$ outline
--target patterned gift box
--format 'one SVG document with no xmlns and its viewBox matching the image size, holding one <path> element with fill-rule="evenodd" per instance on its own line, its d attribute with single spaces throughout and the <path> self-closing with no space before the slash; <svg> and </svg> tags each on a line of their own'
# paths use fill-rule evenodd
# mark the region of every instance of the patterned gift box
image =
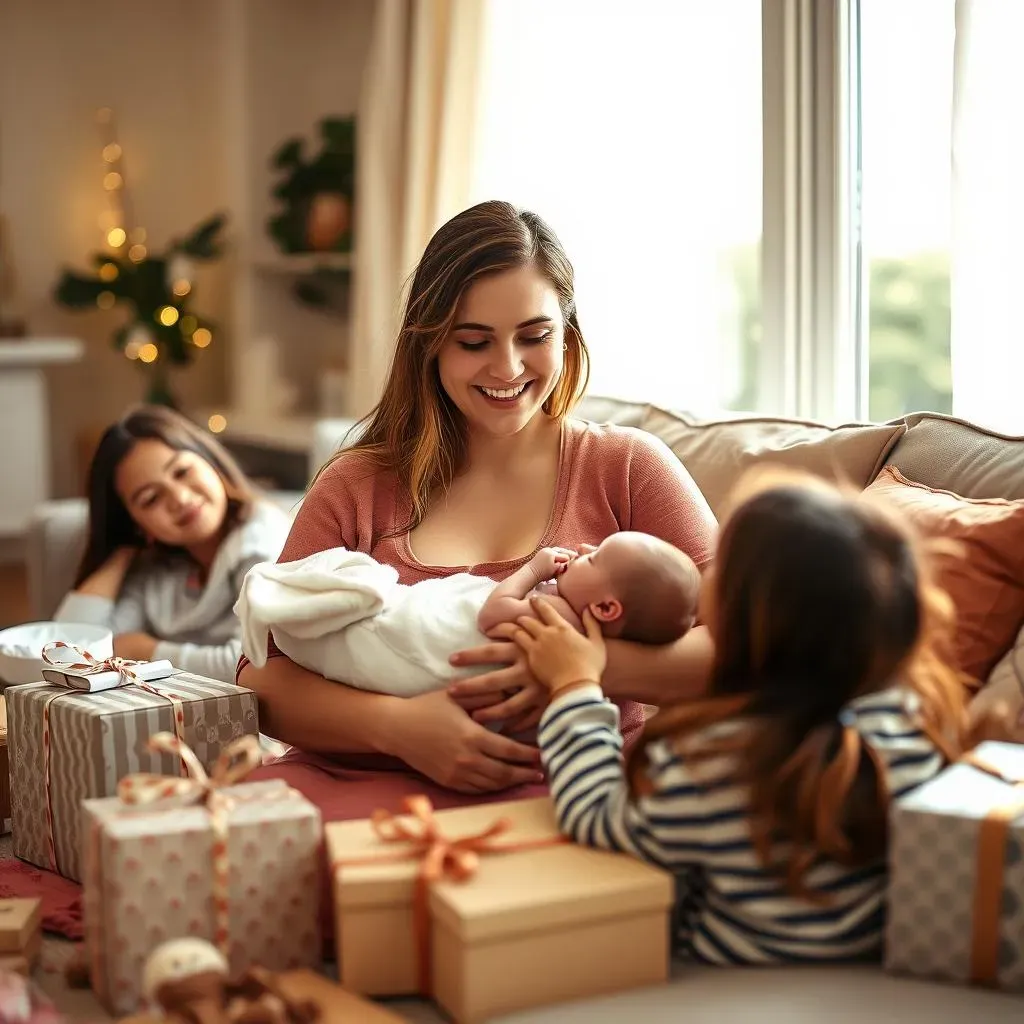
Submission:
<svg viewBox="0 0 1024 1024">
<path fill-rule="evenodd" d="M 148 750 L 146 740 L 159 731 L 177 732 L 205 766 L 212 765 L 228 742 L 241 736 L 258 734 L 257 699 L 252 691 L 182 671 L 160 681 L 95 692 L 83 692 L 43 682 L 7 687 L 8 745 L 11 768 L 12 824 L 15 856 L 81 882 L 80 806 L 83 799 L 112 796 L 120 779 L 140 770 L 173 775 L 183 770 L 178 757 Z"/>
<path fill-rule="evenodd" d="M 941 774 L 894 804 L 891 813 L 890 867 L 891 872 L 885 952 L 886 968 L 896 973 L 1024 991 L 1024 746 L 987 742 Z"/>
<path fill-rule="evenodd" d="M 240 782 L 259 762 L 259 741 L 250 735 L 229 745 L 208 776 L 185 745 L 168 733 L 154 735 L 150 745 L 181 755 L 191 777 L 129 775 L 118 784 L 118 796 L 83 803 L 86 945 L 93 991 L 112 1015 L 135 1011 L 141 1003 L 144 963 L 157 946 L 171 939 L 192 936 L 213 942 L 227 958 L 233 977 L 254 966 L 280 970 L 320 965 L 319 909 L 322 830 L 318 809 L 281 780 Z"/>
<path fill-rule="evenodd" d="M 550 799 L 513 801 L 434 812 L 425 796 L 406 800 L 409 817 L 380 812 L 371 820 L 328 823 L 324 835 L 333 872 L 339 979 L 347 989 L 365 995 L 431 995 L 456 1024 L 475 1024 L 515 1011 L 665 982 L 669 970 L 670 912 L 675 900 L 672 875 L 627 856 L 582 847 L 561 838 Z"/>
</svg>

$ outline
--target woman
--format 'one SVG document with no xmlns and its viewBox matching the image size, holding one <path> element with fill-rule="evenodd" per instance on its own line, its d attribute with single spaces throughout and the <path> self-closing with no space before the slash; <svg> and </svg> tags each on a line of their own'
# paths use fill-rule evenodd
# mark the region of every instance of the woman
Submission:
<svg viewBox="0 0 1024 1024">
<path fill-rule="evenodd" d="M 177 668 L 231 683 L 241 652 L 239 625 L 233 611 L 243 577 L 253 564 L 278 558 L 290 525 L 287 514 L 258 495 L 229 454 L 209 435 L 178 414 L 163 407 L 139 407 L 104 432 L 89 469 L 89 536 L 73 590 L 65 597 L 56 614 L 57 620 L 96 623 L 114 631 L 114 655 L 141 660 L 170 660 Z"/>
<path fill-rule="evenodd" d="M 502 202 L 488 202 L 461 213 L 436 232 L 417 267 L 385 390 L 357 443 L 334 458 L 317 476 L 293 525 L 281 561 L 294 560 L 336 545 L 357 549 L 395 567 L 403 584 L 464 570 L 502 580 L 544 546 L 573 547 L 596 544 L 620 528 L 649 532 L 678 546 L 702 568 L 711 558 L 716 521 L 696 485 L 664 444 L 641 431 L 583 423 L 567 416 L 587 384 L 588 356 L 574 303 L 572 267 L 553 232 L 536 216 Z M 492 667 L 443 691 L 406 699 L 348 689 L 298 666 L 272 648 L 269 663 L 258 670 L 243 659 L 237 680 L 259 693 L 262 729 L 298 748 L 258 775 L 282 777 L 319 805 L 327 821 L 361 816 L 410 792 L 427 792 L 438 806 L 523 795 L 542 781 L 536 747 L 507 735 L 534 727 L 547 698 L 513 643 L 503 639 L 453 656 L 453 664 Z M 644 721 L 640 703 L 667 703 L 704 689 L 712 647 L 702 626 L 675 644 L 659 648 L 614 641 L 609 644 L 608 692 L 621 706 L 624 733 L 635 736 Z M 502 736 L 486 723 L 512 720 Z"/>
</svg>

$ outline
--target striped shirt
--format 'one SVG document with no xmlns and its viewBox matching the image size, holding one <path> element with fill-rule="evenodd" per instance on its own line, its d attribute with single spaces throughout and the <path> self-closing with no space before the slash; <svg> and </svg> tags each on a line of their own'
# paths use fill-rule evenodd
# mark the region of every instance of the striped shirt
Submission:
<svg viewBox="0 0 1024 1024">
<path fill-rule="evenodd" d="M 827 894 L 826 903 L 812 903 L 787 891 L 784 877 L 765 869 L 753 846 L 748 815 L 748 789 L 735 781 L 735 757 L 721 756 L 690 767 L 664 739 L 652 742 L 647 748 L 651 794 L 631 797 L 624 777 L 617 710 L 596 685 L 575 689 L 553 700 L 541 720 L 538 738 L 561 830 L 579 843 L 631 854 L 673 872 L 677 877 L 676 944 L 679 954 L 701 962 L 719 964 L 765 964 L 877 959 L 881 954 L 888 872 L 884 861 L 853 869 L 820 857 L 804 876 L 809 889 Z M 916 695 L 904 688 L 894 688 L 851 701 L 844 716 L 876 753 L 893 800 L 936 776 L 946 762 L 915 722 Z M 694 738 L 709 739 L 746 727 L 741 720 L 716 725 Z M 772 853 L 782 859 L 788 851 L 780 843 Z"/>
</svg>

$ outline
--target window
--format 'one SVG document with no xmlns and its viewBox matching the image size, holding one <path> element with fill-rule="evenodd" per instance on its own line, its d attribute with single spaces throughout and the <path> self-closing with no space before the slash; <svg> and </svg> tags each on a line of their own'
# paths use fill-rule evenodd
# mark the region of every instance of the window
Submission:
<svg viewBox="0 0 1024 1024">
<path fill-rule="evenodd" d="M 861 187 L 862 236 L 868 364 L 868 416 L 873 420 L 887 420 L 917 410 L 952 412 L 950 265 L 952 238 L 951 162 L 955 21 L 954 0 L 860 0 L 859 7 Z"/>
<path fill-rule="evenodd" d="M 759 263 L 762 217 L 761 0 L 720 0 L 706 4 L 637 0 L 624 7 L 620 0 L 490 0 L 481 102 L 482 122 L 472 201 L 501 197 L 541 214 L 559 234 L 576 269 L 579 318 L 592 353 L 591 390 L 688 409 L 753 408 L 758 404 L 761 293 Z"/>
</svg>

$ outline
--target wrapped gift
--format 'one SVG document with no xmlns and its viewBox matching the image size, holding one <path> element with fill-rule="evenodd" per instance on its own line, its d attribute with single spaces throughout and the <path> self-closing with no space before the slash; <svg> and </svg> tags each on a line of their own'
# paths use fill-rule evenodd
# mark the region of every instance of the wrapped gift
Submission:
<svg viewBox="0 0 1024 1024">
<path fill-rule="evenodd" d="M 172 735 L 164 732 L 149 740 L 153 747 L 180 756 L 189 769 L 188 778 L 139 774 L 120 780 L 117 797 L 83 803 L 86 942 L 92 988 L 110 1013 L 126 1014 L 140 1007 L 144 964 L 152 951 L 169 939 L 192 936 L 212 942 L 226 957 L 233 977 L 256 965 L 275 970 L 317 965 L 321 957 L 319 918 L 321 823 L 318 810 L 281 780 L 247 783 L 242 780 L 260 763 L 258 738 L 249 735 L 228 745 L 208 777 L 192 752 Z"/>
<path fill-rule="evenodd" d="M 0 694 L 0 835 L 11 832 L 10 762 L 7 741 L 7 721 L 6 700 L 4 696 Z"/>
<path fill-rule="evenodd" d="M 181 773 L 184 769 L 177 757 L 148 749 L 147 739 L 159 731 L 174 732 L 190 746 L 205 767 L 214 763 L 227 743 L 244 735 L 258 734 L 257 699 L 252 691 L 182 671 L 152 683 L 137 677 L 138 664 L 115 658 L 93 663 L 92 672 L 118 672 L 122 685 L 94 692 L 40 682 L 6 688 L 14 852 L 18 857 L 80 882 L 81 878 L 80 806 L 83 799 L 112 796 L 120 779 L 133 772 Z M 57 672 L 70 672 L 77 663 L 89 659 L 88 653 L 75 650 L 76 663 L 49 659 Z"/>
<path fill-rule="evenodd" d="M 469 1024 L 525 1008 L 613 992 L 667 980 L 670 954 L 669 912 L 675 901 L 673 876 L 633 858 L 577 846 L 561 838 L 549 799 L 517 801 L 434 812 L 424 796 L 406 801 L 410 817 L 396 818 L 382 811 L 369 820 L 328 824 L 324 833 L 333 870 L 339 976 L 344 987 L 366 995 L 429 994 L 459 1024 Z"/>
<path fill-rule="evenodd" d="M 885 951 L 885 966 L 894 972 L 1024 991 L 1024 745 L 987 742 L 935 778 L 895 803 L 891 813 L 890 884 Z"/>
</svg>

